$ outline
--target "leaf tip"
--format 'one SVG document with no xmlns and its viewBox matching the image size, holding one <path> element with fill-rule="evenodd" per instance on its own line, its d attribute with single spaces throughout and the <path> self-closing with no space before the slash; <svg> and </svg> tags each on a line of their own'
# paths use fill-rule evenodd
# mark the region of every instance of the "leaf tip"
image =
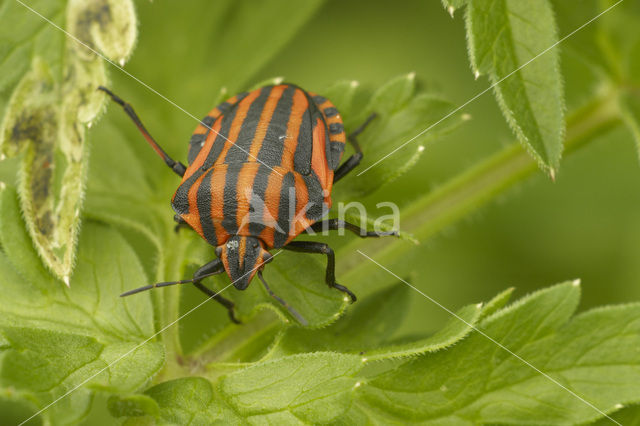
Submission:
<svg viewBox="0 0 640 426">
<path fill-rule="evenodd" d="M 352 81 L 351 81 L 350 85 L 352 88 L 356 88 L 357 87 L 360 85 L 359 81 L 355 80 L 354 80 Z"/>
<path fill-rule="evenodd" d="M 468 113 L 463 113 L 461 116 L 462 121 L 470 121 L 472 119 L 472 115 Z"/>
<path fill-rule="evenodd" d="M 549 175 L 552 181 L 555 182 L 556 178 L 556 172 L 554 168 L 550 168 L 549 171 Z"/>
<path fill-rule="evenodd" d="M 68 288 L 70 288 L 70 279 L 69 275 L 65 275 L 64 277 L 63 275 L 63 281 L 67 287 Z"/>
<path fill-rule="evenodd" d="M 619 410 L 625 407 L 623 406 L 625 405 L 618 403 L 616 404 L 615 404 L 613 408 L 616 410 Z"/>
<path fill-rule="evenodd" d="M 476 308 L 478 309 L 482 309 L 484 305 L 484 304 L 485 303 L 481 302 L 477 304 L 476 303 Z"/>
<path fill-rule="evenodd" d="M 579 287 L 581 285 L 581 281 L 580 279 L 576 279 L 572 281 L 572 285 L 575 287 Z"/>
<path fill-rule="evenodd" d="M 4 153 L 0 153 L 0 161 L 4 161 L 7 158 L 5 154 Z"/>
<path fill-rule="evenodd" d="M 417 150 L 420 153 L 424 151 L 425 147 L 422 145 L 420 145 Z"/>
<path fill-rule="evenodd" d="M 448 6 L 447 10 L 451 17 L 452 18 L 454 18 L 455 9 L 452 5 Z"/>
<path fill-rule="evenodd" d="M 474 73 L 474 79 L 476 80 L 480 77 L 480 73 L 479 70 L 475 70 Z"/>
<path fill-rule="evenodd" d="M 282 83 L 284 81 L 284 77 L 280 76 L 273 78 L 273 80 L 274 84 L 278 85 Z"/>
<path fill-rule="evenodd" d="M 362 359 L 361 357 L 361 361 L 364 365 L 364 363 L 368 362 L 368 358 L 364 357 Z"/>
<path fill-rule="evenodd" d="M 122 58 L 121 58 L 118 62 L 120 66 L 120 67 L 124 67 L 126 61 L 124 57 Z"/>
<path fill-rule="evenodd" d="M 407 79 L 411 80 L 415 80 L 416 74 L 416 72 L 414 71 L 411 72 L 407 74 Z"/>
</svg>

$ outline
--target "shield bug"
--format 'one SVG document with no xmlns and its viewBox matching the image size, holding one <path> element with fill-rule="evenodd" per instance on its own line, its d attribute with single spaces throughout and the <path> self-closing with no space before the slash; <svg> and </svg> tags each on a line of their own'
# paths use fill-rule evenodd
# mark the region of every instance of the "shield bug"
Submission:
<svg viewBox="0 0 640 426">
<path fill-rule="evenodd" d="M 273 258 L 268 250 L 279 249 L 327 255 L 326 282 L 329 286 L 345 293 L 355 302 L 356 297 L 348 288 L 335 281 L 335 258 L 333 250 L 325 243 L 293 240 L 300 234 L 328 230 L 346 229 L 364 237 L 396 236 L 396 232 L 375 233 L 338 219 L 322 220 L 330 207 L 332 186 L 357 166 L 364 156 L 356 138 L 376 115 L 371 116 L 356 130 L 347 137 L 338 110 L 329 100 L 292 84 L 279 84 L 236 95 L 216 107 L 203 118 L 189 140 L 188 166 L 174 160 L 161 148 L 146 129 L 131 106 L 106 88 L 98 87 L 124 109 L 154 150 L 182 180 L 171 201 L 177 225 L 190 227 L 215 248 L 216 258 L 198 269 L 192 279 L 152 284 L 126 292 L 123 297 L 156 287 L 187 283 L 191 283 L 227 308 L 232 321 L 237 322 L 232 302 L 200 283 L 205 277 L 226 272 L 237 290 L 245 290 L 256 273 L 270 294 L 302 323 L 307 323 L 302 316 L 270 290 L 262 274 L 262 268 Z M 345 161 L 340 163 L 348 139 L 356 152 Z"/>
</svg>

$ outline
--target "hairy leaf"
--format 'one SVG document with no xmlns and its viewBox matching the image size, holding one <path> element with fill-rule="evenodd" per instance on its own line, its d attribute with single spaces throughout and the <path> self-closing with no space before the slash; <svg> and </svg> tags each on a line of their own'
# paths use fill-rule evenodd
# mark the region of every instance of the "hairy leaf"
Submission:
<svg viewBox="0 0 640 426">
<path fill-rule="evenodd" d="M 389 339 L 400 325 L 408 309 L 409 297 L 408 288 L 401 283 L 390 288 L 381 290 L 360 301 L 347 311 L 344 317 L 338 322 L 320 330 L 307 330 L 295 327 L 288 328 L 266 358 L 278 358 L 286 355 L 305 352 L 326 351 L 362 353 L 375 348 Z"/>
<path fill-rule="evenodd" d="M 19 183 L 21 206 L 29 233 L 39 254 L 54 274 L 68 284 L 73 265 L 83 197 L 87 163 L 86 148 L 86 128 L 96 117 L 103 103 L 103 96 L 95 91 L 96 87 L 106 82 L 103 60 L 85 47 L 96 49 L 112 60 L 123 61 L 129 56 L 136 38 L 136 22 L 131 0 L 97 0 L 87 1 L 71 0 L 66 5 L 64 20 L 67 32 L 84 44 L 63 36 L 59 30 L 43 22 L 42 18 L 17 2 L 7 2 L 1 10 L 3 23 L 18 19 L 29 23 L 23 27 L 16 27 L 18 34 L 0 34 L 0 58 L 0 62 L 9 63 L 24 70 L 24 75 L 14 88 L 0 128 L 0 155 L 12 157 L 23 151 Z M 54 12 L 52 17 L 60 23 L 64 3 L 56 2 L 57 9 L 44 8 L 42 2 L 32 2 L 30 6 L 43 12 Z M 16 38 L 31 47 L 33 56 L 30 67 L 25 65 L 27 50 L 14 50 Z M 16 76 L 12 73 L 0 84 L 11 85 Z M 40 28 L 46 35 L 39 34 Z"/>
<path fill-rule="evenodd" d="M 514 133 L 540 165 L 553 176 L 558 167 L 562 151 L 564 134 L 564 97 L 557 49 L 553 48 L 558 39 L 552 10 L 547 0 L 528 2 L 516 0 L 477 0 L 469 3 L 467 11 L 467 30 L 470 60 L 475 75 L 488 74 L 499 105 Z"/>
<path fill-rule="evenodd" d="M 357 384 L 357 380 L 354 376 L 362 367 L 363 363 L 360 356 L 318 352 L 286 357 L 256 365 L 224 377 L 220 381 L 219 388 L 225 399 L 237 412 L 248 418 L 250 422 L 260 422 L 262 417 L 277 414 L 280 419 L 298 419 L 310 423 L 324 423 L 338 418 L 350 405 L 350 397 Z M 268 416 L 263 419 L 268 421 Z"/>
<path fill-rule="evenodd" d="M 446 119 L 441 120 L 454 109 L 452 104 L 432 94 L 416 93 L 415 73 L 411 73 L 392 79 L 375 91 L 364 106 L 353 110 L 341 106 L 338 102 L 342 101 L 352 107 L 359 104 L 354 100 L 363 97 L 366 91 L 358 86 L 341 83 L 327 92 L 338 91 L 339 87 L 347 90 L 343 96 L 338 96 L 335 102 L 337 107 L 349 120 L 346 124 L 347 132 L 352 132 L 362 125 L 375 112 L 376 116 L 357 139 L 364 153 L 364 158 L 357 170 L 345 179 L 345 183 L 334 187 L 335 199 L 344 200 L 373 193 L 403 174 L 415 165 L 424 150 L 424 143 L 436 139 L 457 126 L 465 119 L 461 113 L 457 112 Z M 350 154 L 348 150 L 345 157 Z"/>
<path fill-rule="evenodd" d="M 612 412 L 619 405 L 640 400 L 638 369 L 640 354 L 634 349 L 640 342 L 640 306 L 636 304 L 597 309 L 570 318 L 577 304 L 580 288 L 574 283 L 565 283 L 533 294 L 490 316 L 480 324 L 482 332 L 508 349 L 502 349 L 484 335 L 473 333 L 466 339 L 448 350 L 426 355 L 372 380 L 361 390 L 364 404 L 383 411 L 394 419 L 466 423 L 556 424 L 561 423 L 584 423 L 603 416 L 585 400 L 604 412 Z M 542 375 L 541 371 L 552 377 L 557 383 Z M 516 358 L 511 351 L 526 361 Z M 567 389 L 576 393 L 579 397 L 571 394 Z"/>
<path fill-rule="evenodd" d="M 454 17 L 454 12 L 458 9 L 466 5 L 467 4 L 467 0 L 442 0 L 443 7 L 448 11 L 452 18 Z"/>
<path fill-rule="evenodd" d="M 91 399 L 90 388 L 113 392 L 132 392 L 144 384 L 162 367 L 164 350 L 160 344 L 150 341 L 142 345 L 154 332 L 152 307 L 148 296 L 131 299 L 121 299 L 117 296 L 126 288 L 128 281 L 145 283 L 146 279 L 136 256 L 120 235 L 108 228 L 90 222 L 85 225 L 79 247 L 79 263 L 71 282 L 78 284 L 72 288 L 50 285 L 55 280 L 41 265 L 20 218 L 16 191 L 8 186 L 0 195 L 0 239 L 4 251 L 0 256 L 0 281 L 3 291 L 0 295 L 0 331 L 9 346 L 0 363 L 0 386 L 12 386 L 27 394 L 41 407 L 76 386 L 95 375 L 84 388 L 78 390 L 44 413 L 45 417 L 62 422 L 64 413 L 76 418 L 88 409 Z M 23 277 L 16 271 L 29 271 Z"/>
</svg>

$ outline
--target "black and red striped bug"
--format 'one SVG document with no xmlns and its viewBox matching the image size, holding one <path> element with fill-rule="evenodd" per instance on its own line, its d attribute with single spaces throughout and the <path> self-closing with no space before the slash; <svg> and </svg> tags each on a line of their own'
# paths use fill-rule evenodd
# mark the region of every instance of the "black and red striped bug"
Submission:
<svg viewBox="0 0 640 426">
<path fill-rule="evenodd" d="M 227 308 L 231 319 L 236 322 L 233 303 L 200 283 L 205 278 L 225 271 L 238 291 L 246 289 L 256 272 L 268 292 L 287 308 L 300 322 L 305 323 L 304 318 L 271 291 L 262 275 L 263 266 L 272 259 L 269 249 L 281 248 L 299 252 L 323 254 L 327 256 L 326 284 L 347 294 L 353 302 L 357 298 L 350 290 L 335 281 L 335 254 L 327 244 L 309 241 L 293 241 L 301 232 L 346 229 L 364 237 L 376 237 L 397 234 L 393 232 L 374 233 L 338 219 L 321 220 L 331 206 L 332 185 L 341 179 L 359 164 L 363 155 L 356 138 L 374 117 L 369 117 L 362 126 L 346 137 L 342 120 L 337 109 L 329 100 L 291 84 L 279 84 L 236 95 L 216 107 L 204 118 L 191 136 L 188 155 L 188 167 L 172 159 L 150 135 L 131 106 L 104 87 L 98 87 L 123 108 L 155 151 L 182 180 L 172 200 L 176 223 L 191 228 L 215 248 L 217 258 L 199 268 L 192 279 L 152 284 L 126 292 L 123 296 L 158 287 L 176 284 L 191 283 Z M 347 138 L 356 151 L 344 163 L 340 164 Z"/>
</svg>

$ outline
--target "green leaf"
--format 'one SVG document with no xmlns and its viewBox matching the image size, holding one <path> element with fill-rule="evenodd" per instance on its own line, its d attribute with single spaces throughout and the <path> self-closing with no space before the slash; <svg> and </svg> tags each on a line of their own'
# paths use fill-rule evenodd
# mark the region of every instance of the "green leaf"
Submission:
<svg viewBox="0 0 640 426">
<path fill-rule="evenodd" d="M 139 417 L 149 415 L 156 417 L 160 415 L 160 409 L 157 402 L 154 399 L 147 395 L 139 394 L 132 394 L 134 395 L 120 396 L 113 396 L 108 399 L 108 405 L 109 412 L 115 417 Z"/>
<path fill-rule="evenodd" d="M 559 166 L 564 136 L 564 97 L 557 49 L 551 48 L 558 40 L 553 12 L 547 0 L 528 2 L 516 0 L 477 0 L 469 3 L 467 11 L 467 34 L 471 63 L 475 75 L 488 74 L 500 107 L 507 121 L 515 134 L 543 169 L 553 177 Z"/>
<path fill-rule="evenodd" d="M 452 345 L 465 338 L 473 329 L 482 315 L 482 307 L 479 303 L 478 305 L 470 305 L 463 308 L 456 312 L 456 317 L 450 319 L 442 330 L 429 337 L 402 344 L 386 347 L 378 348 L 367 353 L 367 359 L 372 361 L 413 356 L 428 352 L 434 352 L 445 348 Z"/>
<path fill-rule="evenodd" d="M 11 344 L 11 349 L 3 359 L 0 374 L 3 384 L 36 392 L 44 392 L 49 391 L 60 384 L 65 378 L 86 365 L 97 360 L 103 348 L 94 338 L 52 331 L 24 328 L 5 327 L 1 331 Z M 69 348 L 73 348 L 72 357 L 70 353 Z"/>
<path fill-rule="evenodd" d="M 567 391 L 567 388 L 605 412 L 612 412 L 620 404 L 637 402 L 640 398 L 639 354 L 636 349 L 640 343 L 640 305 L 634 304 L 592 310 L 569 319 L 576 307 L 580 291 L 575 282 L 562 284 L 537 292 L 488 317 L 479 325 L 483 332 L 532 365 L 549 375 L 564 387 L 552 381 L 481 334 L 473 333 L 465 340 L 447 350 L 426 355 L 372 380 L 362 390 L 363 404 L 373 406 L 398 419 L 425 420 L 445 422 L 532 424 L 585 423 L 601 417 L 600 413 Z"/>
<path fill-rule="evenodd" d="M 269 421 L 270 417 L 276 414 L 279 421 L 296 419 L 313 424 L 324 423 L 335 420 L 350 407 L 353 390 L 359 386 L 355 375 L 362 367 L 363 363 L 360 356 L 320 352 L 300 355 L 294 355 L 262 363 L 228 375 L 221 379 L 219 388 L 225 400 L 241 415 L 247 417 L 250 422 L 262 423 Z"/>
<path fill-rule="evenodd" d="M 466 5 L 467 4 L 467 0 L 442 0 L 443 7 L 448 11 L 452 18 L 454 17 L 454 12 L 458 9 Z"/>
<path fill-rule="evenodd" d="M 349 131 L 353 131 L 359 126 L 366 117 L 364 112 L 371 95 L 366 88 L 363 88 L 357 80 L 342 80 L 333 84 L 319 93 L 328 98 L 339 109 L 345 128 Z"/>
<path fill-rule="evenodd" d="M 373 113 L 378 115 L 367 127 L 358 139 L 364 153 L 364 157 L 358 170 L 367 177 L 347 176 L 348 183 L 334 187 L 333 199 L 346 200 L 371 194 L 400 176 L 414 166 L 425 149 L 423 144 L 441 137 L 469 118 L 458 111 L 440 123 L 440 120 L 454 109 L 452 104 L 432 94 L 416 93 L 415 73 L 411 73 L 393 79 L 376 90 L 369 98 L 365 106 L 352 110 L 343 108 L 336 100 L 336 105 L 344 116 L 351 119 L 346 127 L 349 132 L 360 126 Z M 354 93 L 346 95 L 345 103 L 353 108 L 358 104 L 350 100 L 364 95 L 365 89 L 356 86 L 351 88 Z M 347 83 L 341 83 L 340 87 L 345 87 Z"/>
<path fill-rule="evenodd" d="M 146 394 L 155 400 L 160 408 L 160 418 L 166 422 L 172 424 L 211 424 L 216 422 L 233 423 L 238 423 L 239 419 L 232 409 L 214 393 L 213 387 L 209 381 L 203 378 L 195 377 L 188 377 L 162 383 L 147 390 Z"/>
<path fill-rule="evenodd" d="M 497 295 L 487 303 L 483 306 L 481 318 L 483 319 L 488 316 L 492 314 L 506 305 L 510 299 L 513 292 L 516 289 L 512 287 L 505 290 Z"/>
<path fill-rule="evenodd" d="M 148 294 L 136 298 L 122 299 L 117 296 L 132 282 L 143 283 L 147 281 L 137 257 L 121 236 L 111 229 L 90 222 L 85 224 L 79 246 L 79 263 L 72 278 L 73 288 L 51 285 L 56 280 L 48 274 L 39 261 L 20 216 L 16 193 L 12 187 L 2 190 L 0 201 L 0 239 L 4 250 L 0 256 L 0 329 L 10 347 L 4 350 L 0 363 L 0 387 L 10 385 L 24 393 L 40 407 L 63 395 L 69 390 L 95 375 L 87 384 L 63 399 L 42 415 L 49 419 L 76 421 L 90 408 L 92 390 L 112 392 L 132 392 L 144 385 L 161 367 L 164 361 L 164 350 L 160 344 L 152 341 L 142 344 L 154 334 L 153 311 Z M 29 272 L 23 277 L 19 275 L 18 270 Z"/>
<path fill-rule="evenodd" d="M 367 297 L 353 305 L 339 321 L 325 328 L 318 330 L 309 330 L 293 327 L 288 328 L 269 353 L 266 358 L 278 358 L 286 355 L 305 352 L 327 351 L 361 353 L 377 347 L 388 340 L 401 324 L 408 309 L 409 299 L 409 289 L 403 284 L 399 284 L 386 289 L 381 290 Z"/>
<path fill-rule="evenodd" d="M 222 377 L 215 386 L 205 378 L 189 377 L 165 382 L 149 389 L 146 393 L 155 400 L 160 408 L 160 417 L 166 422 L 177 424 L 199 424 L 216 422 L 237 423 L 244 419 L 253 425 L 272 422 L 289 424 L 324 423 L 337 419 L 349 408 L 353 391 L 358 385 L 356 375 L 363 365 L 360 356 L 329 353 L 315 353 L 290 356 L 248 367 Z"/>
<path fill-rule="evenodd" d="M 25 73 L 11 95 L 0 129 L 0 155 L 12 157 L 22 153 L 19 187 L 21 207 L 30 235 L 39 254 L 48 268 L 67 284 L 73 268 L 87 166 L 86 145 L 86 126 L 91 124 L 102 107 L 104 96 L 96 92 L 95 87 L 107 83 L 103 60 L 83 46 L 70 38 L 64 38 L 59 30 L 43 22 L 41 18 L 17 2 L 12 2 L 1 9 L 3 22 L 9 22 L 17 16 L 30 22 L 24 28 L 16 27 L 19 35 L 0 34 L 0 59 L 16 65 L 17 60 Z M 66 31 L 85 44 L 100 51 L 109 58 L 123 63 L 132 50 L 136 36 L 135 14 L 130 0 L 68 1 L 65 14 Z M 19 56 L 14 57 L 15 39 L 31 47 L 33 57 L 30 68 L 24 65 L 26 50 L 20 49 Z M 62 3 L 55 3 L 59 7 L 56 21 L 61 21 Z M 10 86 L 16 77 L 12 76 L 4 81 L 5 86 Z M 30 6 L 46 11 L 39 2 Z M 41 40 L 40 29 L 46 34 L 47 40 Z"/>
</svg>

